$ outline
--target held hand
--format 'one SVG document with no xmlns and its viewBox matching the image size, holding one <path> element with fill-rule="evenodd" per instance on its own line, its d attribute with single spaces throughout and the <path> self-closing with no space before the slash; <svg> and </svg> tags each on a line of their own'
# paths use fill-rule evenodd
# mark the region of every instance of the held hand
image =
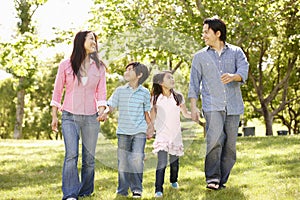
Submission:
<svg viewBox="0 0 300 200">
<path fill-rule="evenodd" d="M 105 113 L 101 112 L 103 113 L 98 113 L 99 115 L 97 118 L 97 119 L 100 123 L 101 120 L 103 122 L 107 120 L 107 113 Z"/>
<path fill-rule="evenodd" d="M 153 137 L 154 133 L 154 127 L 152 123 L 148 124 L 147 132 L 146 133 L 147 139 L 151 139 Z"/>
<path fill-rule="evenodd" d="M 191 116 L 192 120 L 198 123 L 200 118 L 200 114 L 198 110 L 199 109 L 192 109 L 191 112 Z"/>
</svg>

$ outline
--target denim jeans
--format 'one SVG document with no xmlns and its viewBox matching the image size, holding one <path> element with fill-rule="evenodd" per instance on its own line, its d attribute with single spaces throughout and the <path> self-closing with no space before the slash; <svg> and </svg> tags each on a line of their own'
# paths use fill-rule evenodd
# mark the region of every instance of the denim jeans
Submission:
<svg viewBox="0 0 300 200">
<path fill-rule="evenodd" d="M 146 141 L 146 137 L 145 133 L 139 133 L 134 135 L 128 135 L 118 134 L 118 184 L 117 193 L 124 196 L 128 196 L 128 191 L 129 187 L 132 192 L 142 193 L 143 170 L 144 168 L 144 150 Z"/>
<path fill-rule="evenodd" d="M 62 116 L 62 131 L 64 139 L 65 147 L 65 156 L 62 175 L 62 182 L 63 200 L 72 197 L 76 198 L 79 196 L 88 196 L 93 192 L 94 188 L 94 178 L 95 152 L 98 135 L 100 128 L 100 123 L 96 119 L 97 115 L 75 115 L 66 111 L 63 111 Z M 81 181 L 79 180 L 78 167 L 77 169 L 80 133 L 82 138 L 82 160 L 81 177 Z"/>
<path fill-rule="evenodd" d="M 220 184 L 224 184 L 227 182 L 230 172 L 236 161 L 236 144 L 240 115 L 226 115 L 226 112 L 222 111 L 214 111 L 212 112 L 205 112 L 204 114 L 206 121 L 206 132 L 207 130 L 206 139 L 206 144 L 205 173 L 207 183 L 216 182 Z"/>
<path fill-rule="evenodd" d="M 168 160 L 168 152 L 164 151 L 159 151 L 157 155 L 158 155 L 158 159 L 156 171 L 155 191 L 156 192 L 163 192 L 163 188 L 165 172 Z M 170 183 L 172 183 L 177 182 L 179 169 L 179 157 L 174 155 L 170 155 L 169 153 L 170 172 Z"/>
</svg>

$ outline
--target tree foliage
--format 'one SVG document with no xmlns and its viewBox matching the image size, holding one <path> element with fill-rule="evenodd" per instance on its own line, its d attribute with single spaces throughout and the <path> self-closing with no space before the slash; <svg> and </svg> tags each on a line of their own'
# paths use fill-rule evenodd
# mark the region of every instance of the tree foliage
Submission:
<svg viewBox="0 0 300 200">
<path fill-rule="evenodd" d="M 299 79 L 291 78 L 298 75 L 299 61 L 299 16 L 299 2 L 294 0 L 265 1 L 267 0 L 249 1 L 228 0 L 222 1 L 178 0 L 159 0 L 127 1 L 115 0 L 101 1 L 95 0 L 95 6 L 92 11 L 94 18 L 90 20 L 91 26 L 100 32 L 106 55 L 112 61 L 110 65 L 112 69 L 117 69 L 118 59 L 123 58 L 123 63 L 131 59 L 145 59 L 156 65 L 158 69 L 171 69 L 176 71 L 177 67 L 189 68 L 192 53 L 201 48 L 201 35 L 203 18 L 217 15 L 226 22 L 228 30 L 227 41 L 231 43 L 242 47 L 248 58 L 250 65 L 249 81 L 243 88 L 244 97 L 246 101 L 246 112 L 244 116 L 245 120 L 262 116 L 266 125 L 266 135 L 273 135 L 272 125 L 274 118 L 281 112 L 287 109 L 288 105 L 293 105 L 299 95 L 289 88 L 299 84 Z M 299 115 L 294 115 L 292 121 L 299 121 Z M 186 79 L 189 74 L 182 74 Z"/>
<path fill-rule="evenodd" d="M 290 133 L 299 134 L 300 113 L 298 101 L 300 96 L 299 91 L 299 77 L 300 73 L 299 48 L 300 44 L 299 1 L 293 0 L 259 0 L 255 1 L 237 0 L 141 0 L 94 0 L 94 5 L 91 11 L 93 17 L 89 21 L 90 29 L 94 30 L 99 36 L 101 56 L 109 64 L 107 76 L 108 98 L 117 86 L 124 84 L 122 77 L 125 65 L 132 60 L 137 60 L 147 64 L 152 73 L 144 85 L 151 90 L 151 77 L 158 70 L 172 70 L 176 81 L 176 88 L 186 96 L 188 87 L 190 66 L 193 54 L 204 46 L 202 39 L 202 23 L 205 17 L 219 16 L 227 25 L 227 41 L 241 47 L 244 51 L 250 63 L 249 79 L 242 89 L 246 107 L 244 117 L 245 121 L 261 117 L 266 125 L 266 135 L 273 135 L 272 125 L 274 121 L 281 123 L 287 127 Z M 0 133 L 0 138 L 13 138 L 12 132 L 18 130 L 23 131 L 23 135 L 15 134 L 16 138 L 56 139 L 61 138 L 61 133 L 55 134 L 50 131 L 50 99 L 57 67 L 63 55 L 57 55 L 53 60 L 41 61 L 36 50 L 42 45 L 53 46 L 62 43 L 70 43 L 74 35 L 74 30 L 67 30 L 57 32 L 57 37 L 50 41 L 41 41 L 36 34 L 32 17 L 38 7 L 46 2 L 46 0 L 14 0 L 18 19 L 17 32 L 10 42 L 0 43 L 0 67 L 13 74 L 13 78 L 0 82 L 0 89 L 1 93 L 0 102 L 1 106 Z M 116 116 L 112 116 L 108 121 L 101 125 L 101 131 L 109 138 L 115 137 L 115 130 L 117 125 Z"/>
<path fill-rule="evenodd" d="M 18 20 L 17 26 L 18 30 L 15 37 L 15 40 L 8 43 L 1 44 L 4 47 L 1 61 L 1 65 L 8 72 L 12 74 L 16 80 L 17 86 L 15 89 L 16 93 L 16 103 L 15 101 L 16 109 L 14 131 L 14 138 L 18 139 L 22 138 L 23 121 L 24 115 L 25 101 L 25 97 L 28 89 L 32 86 L 33 80 L 32 78 L 39 64 L 37 57 L 34 53 L 35 49 L 39 48 L 39 44 L 36 35 L 34 35 L 35 31 L 35 28 L 32 22 L 32 17 L 36 10 L 39 6 L 46 2 L 46 0 L 16 0 L 14 1 L 17 14 Z"/>
</svg>

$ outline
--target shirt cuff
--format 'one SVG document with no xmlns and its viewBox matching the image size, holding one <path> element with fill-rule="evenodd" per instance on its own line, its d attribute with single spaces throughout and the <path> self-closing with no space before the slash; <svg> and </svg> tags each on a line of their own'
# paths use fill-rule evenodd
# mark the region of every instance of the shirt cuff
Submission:
<svg viewBox="0 0 300 200">
<path fill-rule="evenodd" d="M 103 100 L 105 101 L 97 101 L 97 109 L 99 106 L 103 106 L 106 107 L 107 105 L 107 101 Z"/>
<path fill-rule="evenodd" d="M 61 110 L 62 106 L 61 104 L 53 100 L 51 100 L 50 105 L 51 106 L 55 106 L 59 109 L 57 110 Z"/>
</svg>

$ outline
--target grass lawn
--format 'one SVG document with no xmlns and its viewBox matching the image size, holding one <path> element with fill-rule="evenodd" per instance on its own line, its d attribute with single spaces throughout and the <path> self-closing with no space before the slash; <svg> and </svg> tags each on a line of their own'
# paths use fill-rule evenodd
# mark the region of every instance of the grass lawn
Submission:
<svg viewBox="0 0 300 200">
<path fill-rule="evenodd" d="M 167 168 L 164 186 L 165 190 L 163 199 L 186 199 L 191 200 L 195 199 L 208 200 L 242 200 L 246 199 L 253 200 L 289 200 L 300 199 L 300 136 L 246 137 L 238 137 L 237 148 L 237 162 L 233 169 L 225 190 L 215 191 L 210 191 L 205 188 L 204 167 L 205 142 L 203 138 L 202 129 L 192 123 L 186 123 L 185 126 L 189 128 L 184 131 L 185 154 L 180 160 L 180 164 L 179 181 L 180 189 L 176 190 L 171 189 L 168 182 L 169 178 L 169 168 Z M 61 188 L 61 174 L 64 155 L 64 146 L 62 141 L 5 140 L 0 140 L 0 199 L 12 200 L 61 199 L 62 195 Z M 115 192 L 117 184 L 117 179 L 116 140 L 106 140 L 103 138 L 99 138 L 96 157 L 95 193 L 92 197 L 84 198 L 87 200 L 127 199 L 123 197 L 116 197 Z M 156 156 L 151 153 L 152 149 L 151 145 L 153 140 L 147 141 L 143 187 L 144 185 L 143 199 L 154 199 L 154 186 L 155 176 Z"/>
</svg>

